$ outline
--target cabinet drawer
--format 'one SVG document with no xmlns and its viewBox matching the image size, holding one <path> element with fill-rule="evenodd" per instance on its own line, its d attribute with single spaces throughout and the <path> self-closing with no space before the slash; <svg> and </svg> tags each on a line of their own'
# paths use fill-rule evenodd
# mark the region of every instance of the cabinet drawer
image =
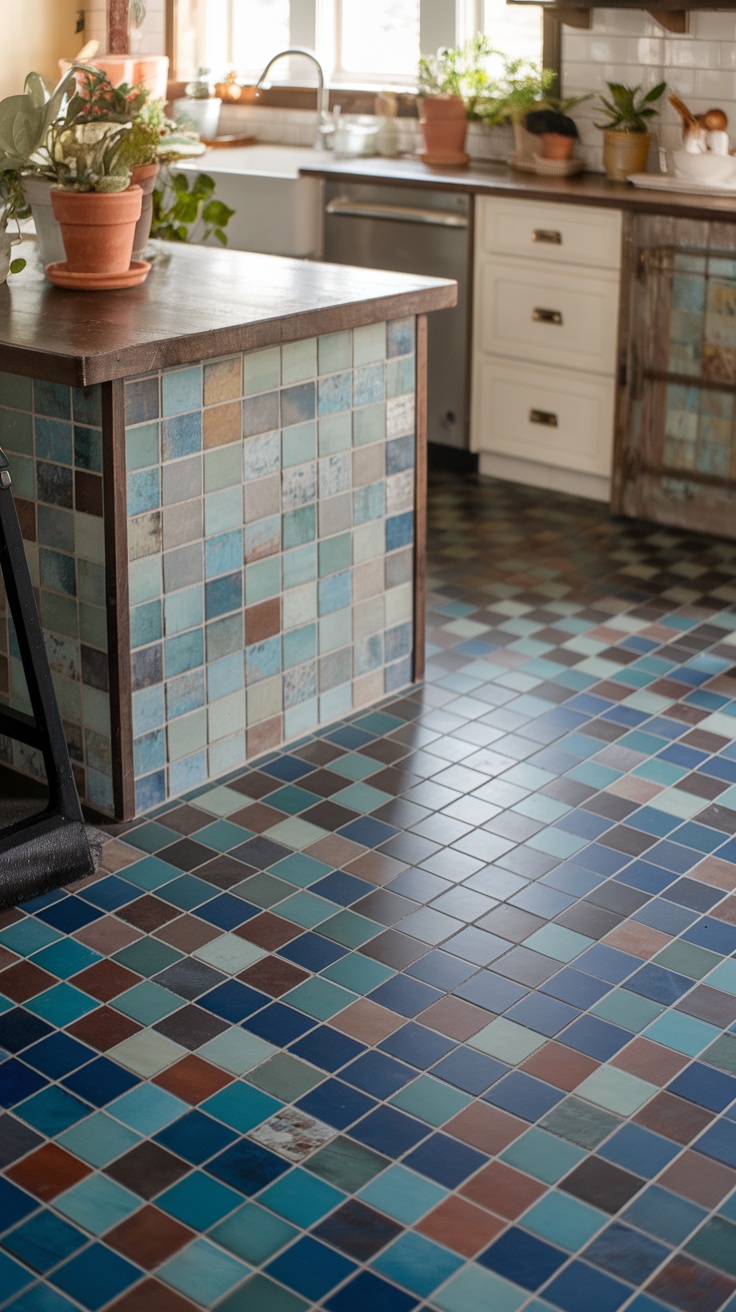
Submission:
<svg viewBox="0 0 736 1312">
<path fill-rule="evenodd" d="M 556 264 L 571 264 L 611 270 L 620 268 L 622 215 L 619 211 L 584 206 L 540 203 L 532 200 L 514 200 L 479 197 L 477 222 L 479 251 L 489 254 L 503 254 L 547 261 Z"/>
<path fill-rule="evenodd" d="M 584 378 L 573 372 L 535 367 L 502 360 L 485 359 L 479 363 L 474 384 L 471 439 L 473 449 L 507 455 L 586 473 L 608 475 L 611 467 L 614 412 L 614 380 Z"/>
<path fill-rule="evenodd" d="M 618 282 L 616 274 L 598 271 L 595 275 L 505 260 L 485 260 L 478 269 L 476 315 L 476 350 L 600 373 L 612 373 L 615 365 L 618 309 Z"/>
</svg>

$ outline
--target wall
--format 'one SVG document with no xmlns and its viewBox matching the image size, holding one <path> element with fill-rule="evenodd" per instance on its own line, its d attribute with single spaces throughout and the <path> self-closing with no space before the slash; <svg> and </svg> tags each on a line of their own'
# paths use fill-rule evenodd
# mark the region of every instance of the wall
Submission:
<svg viewBox="0 0 736 1312">
<path fill-rule="evenodd" d="M 58 58 L 72 55 L 82 45 L 82 39 L 74 33 L 78 5 L 82 0 L 13 0 L 7 0 L 3 7 L 3 57 L 0 66 L 0 97 L 21 92 L 27 71 L 36 70 L 55 79 L 58 75 Z"/>
<path fill-rule="evenodd" d="M 563 27 L 562 72 L 564 94 L 604 90 L 605 81 L 621 81 L 630 85 L 642 84 L 649 87 L 664 79 L 670 92 L 678 94 L 695 113 L 715 106 L 722 107 L 730 118 L 732 141 L 736 140 L 736 12 L 703 12 L 690 14 L 689 33 L 680 36 L 667 32 L 643 10 L 595 9 L 589 32 Z M 578 106 L 573 112 L 581 133 L 582 149 L 588 168 L 602 170 L 602 134 L 593 125 L 597 115 L 594 101 Z M 680 143 L 679 117 L 665 100 L 658 124 L 659 142 L 667 149 L 677 148 Z M 648 166 L 656 169 L 656 150 Z"/>
<path fill-rule="evenodd" d="M 134 32 L 131 37 L 131 50 L 142 55 L 159 55 L 165 53 L 165 0 L 146 0 L 146 16 L 138 33 Z M 85 16 L 85 40 L 96 39 L 99 43 L 101 53 L 107 53 L 107 0 L 79 0 L 79 4 L 84 4 Z"/>
</svg>

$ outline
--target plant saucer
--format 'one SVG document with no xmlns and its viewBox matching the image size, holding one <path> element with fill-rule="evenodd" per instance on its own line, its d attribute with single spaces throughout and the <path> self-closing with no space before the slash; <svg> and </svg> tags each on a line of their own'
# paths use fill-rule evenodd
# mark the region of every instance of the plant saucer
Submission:
<svg viewBox="0 0 736 1312">
<path fill-rule="evenodd" d="M 69 270 L 67 262 L 58 262 L 47 265 L 45 271 L 47 278 L 56 286 L 67 288 L 85 290 L 107 290 L 124 288 L 140 284 L 145 280 L 152 266 L 148 261 L 137 261 L 133 260 L 127 271 L 121 274 L 109 274 L 86 272 L 74 272 Z"/>
</svg>

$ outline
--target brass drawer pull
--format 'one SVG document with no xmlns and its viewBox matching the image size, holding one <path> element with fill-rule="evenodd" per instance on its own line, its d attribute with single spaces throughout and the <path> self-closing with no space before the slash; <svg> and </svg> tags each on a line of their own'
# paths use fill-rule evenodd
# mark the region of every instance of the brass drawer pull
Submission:
<svg viewBox="0 0 736 1312">
<path fill-rule="evenodd" d="M 532 318 L 533 322 L 544 323 L 561 326 L 563 322 L 562 313 L 558 311 L 538 307 L 533 309 Z"/>
<path fill-rule="evenodd" d="M 537 228 L 533 230 L 532 237 L 532 241 L 547 244 L 562 245 L 563 239 L 560 231 Z"/>
<path fill-rule="evenodd" d="M 550 427 L 558 427 L 558 418 L 557 414 L 553 412 L 549 412 L 532 408 L 529 412 L 529 422 L 532 423 Z"/>
</svg>

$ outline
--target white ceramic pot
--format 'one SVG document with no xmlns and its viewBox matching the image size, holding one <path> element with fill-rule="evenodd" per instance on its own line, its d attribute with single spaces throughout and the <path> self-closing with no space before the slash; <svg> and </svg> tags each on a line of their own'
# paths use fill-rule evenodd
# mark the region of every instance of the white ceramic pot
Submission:
<svg viewBox="0 0 736 1312">
<path fill-rule="evenodd" d="M 40 257 L 44 267 L 52 263 L 62 262 L 67 259 L 59 224 L 53 212 L 51 202 L 51 180 L 40 177 L 24 177 L 23 188 L 32 211 Z"/>
<path fill-rule="evenodd" d="M 174 117 L 185 116 L 204 140 L 213 140 L 217 134 L 221 106 L 222 102 L 219 98 L 214 97 L 207 99 L 196 99 L 186 98 L 178 99 L 173 102 Z"/>
</svg>

